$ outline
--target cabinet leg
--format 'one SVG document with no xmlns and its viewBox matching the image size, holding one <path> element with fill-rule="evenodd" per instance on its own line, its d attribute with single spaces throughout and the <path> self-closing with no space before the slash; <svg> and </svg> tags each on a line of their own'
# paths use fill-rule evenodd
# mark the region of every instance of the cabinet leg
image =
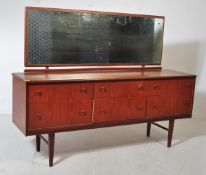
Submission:
<svg viewBox="0 0 206 175">
<path fill-rule="evenodd" d="M 53 132 L 52 134 L 48 134 L 48 142 L 49 150 L 48 148 L 49 152 L 49 166 L 52 167 L 53 166 L 53 162 L 54 150 L 55 134 Z"/>
<path fill-rule="evenodd" d="M 150 137 L 151 124 L 151 122 L 147 122 L 147 137 Z"/>
<path fill-rule="evenodd" d="M 40 135 L 36 135 L 36 151 L 39 152 L 40 152 L 40 150 L 41 140 Z"/>
<path fill-rule="evenodd" d="M 171 147 L 172 139 L 173 133 L 174 123 L 174 119 L 170 119 L 172 120 L 169 120 L 169 124 L 168 133 L 168 138 L 167 147 Z"/>
</svg>

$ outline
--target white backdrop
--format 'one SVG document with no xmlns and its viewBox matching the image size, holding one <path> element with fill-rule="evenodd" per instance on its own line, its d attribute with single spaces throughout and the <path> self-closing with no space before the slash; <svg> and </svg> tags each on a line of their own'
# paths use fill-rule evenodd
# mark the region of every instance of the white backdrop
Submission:
<svg viewBox="0 0 206 175">
<path fill-rule="evenodd" d="M 196 93 L 195 92 L 194 116 L 199 117 L 206 117 L 206 111 L 205 103 L 206 99 L 206 47 L 206 9 L 205 11 L 206 4 L 205 0 L 158 0 L 152 1 L 144 0 L 140 1 L 130 0 L 111 0 L 107 1 L 93 0 L 18 0 L 0 0 L 0 82 L 0 114 L 11 114 L 12 104 L 12 84 L 11 73 L 23 71 L 24 67 L 24 12 L 25 6 L 33 6 L 48 7 L 72 9 L 78 9 L 104 11 L 108 11 L 128 13 L 135 13 L 157 15 L 165 16 L 166 19 L 165 26 L 163 58 L 162 64 L 163 68 L 168 68 L 190 73 L 194 73 L 198 75 Z"/>
</svg>

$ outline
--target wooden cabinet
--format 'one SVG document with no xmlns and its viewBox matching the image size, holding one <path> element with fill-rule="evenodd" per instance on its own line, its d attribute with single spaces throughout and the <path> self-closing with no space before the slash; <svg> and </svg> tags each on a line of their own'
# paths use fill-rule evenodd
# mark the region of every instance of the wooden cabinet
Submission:
<svg viewBox="0 0 206 175">
<path fill-rule="evenodd" d="M 129 71 L 113 71 L 109 72 L 105 71 L 94 71 L 82 72 L 77 71 L 67 73 L 61 72 L 53 73 L 21 73 L 13 74 L 13 121 L 20 130 L 26 135 L 36 135 L 37 151 L 40 151 L 40 134 L 49 134 L 49 157 L 50 167 L 53 163 L 54 139 L 54 133 L 58 132 L 114 126 L 147 122 L 147 137 L 150 133 L 151 123 L 160 126 L 153 121 L 169 120 L 169 128 L 160 127 L 168 131 L 168 147 L 171 146 L 173 128 L 175 119 L 186 118 L 191 117 L 192 111 L 195 83 L 195 76 L 172 71 L 155 69 L 153 70 L 142 70 L 141 72 Z"/>
</svg>

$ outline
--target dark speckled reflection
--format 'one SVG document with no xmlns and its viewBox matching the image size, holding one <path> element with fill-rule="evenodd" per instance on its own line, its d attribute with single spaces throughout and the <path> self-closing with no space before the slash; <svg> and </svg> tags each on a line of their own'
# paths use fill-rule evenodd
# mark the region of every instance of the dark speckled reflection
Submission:
<svg viewBox="0 0 206 175">
<path fill-rule="evenodd" d="M 161 60 L 163 33 L 163 24 L 164 20 L 160 18 L 151 18 L 128 16 L 119 16 L 99 14 L 89 13 L 68 12 L 64 12 L 40 10 L 29 10 L 28 17 L 28 64 L 87 64 L 93 64 L 97 63 L 101 64 L 110 63 L 160 64 Z"/>
</svg>

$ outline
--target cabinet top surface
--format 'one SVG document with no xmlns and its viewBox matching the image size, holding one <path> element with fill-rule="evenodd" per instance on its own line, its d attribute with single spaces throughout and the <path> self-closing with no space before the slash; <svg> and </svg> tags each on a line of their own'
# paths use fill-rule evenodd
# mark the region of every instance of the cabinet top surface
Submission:
<svg viewBox="0 0 206 175">
<path fill-rule="evenodd" d="M 150 79 L 157 79 L 172 78 L 191 77 L 195 77 L 195 75 L 189 74 L 184 73 L 176 71 L 163 69 L 148 69 L 143 70 L 110 70 L 106 70 L 84 71 L 73 71 L 51 72 L 53 71 L 47 72 L 35 72 L 13 73 L 13 76 L 21 79 L 26 82 L 50 82 L 81 81 L 97 81 L 118 80 L 129 80 Z"/>
</svg>

